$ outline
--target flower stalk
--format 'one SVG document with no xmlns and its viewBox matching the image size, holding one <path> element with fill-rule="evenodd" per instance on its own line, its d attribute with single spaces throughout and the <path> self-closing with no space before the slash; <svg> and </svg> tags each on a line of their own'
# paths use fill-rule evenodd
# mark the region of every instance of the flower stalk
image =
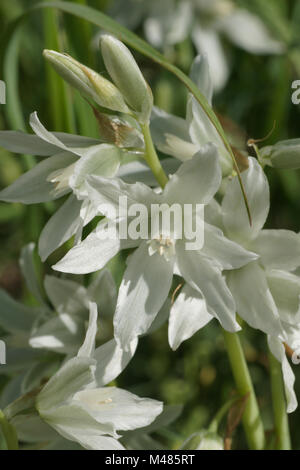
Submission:
<svg viewBox="0 0 300 470">
<path fill-rule="evenodd" d="M 253 450 L 263 450 L 265 447 L 265 438 L 264 429 L 259 410 L 252 382 L 241 344 L 239 337 L 237 333 L 230 333 L 224 330 L 223 331 L 224 338 L 232 370 L 238 393 L 242 396 L 248 395 L 248 398 L 242 420 L 247 441 L 250 449 Z"/>
<path fill-rule="evenodd" d="M 281 365 L 269 350 L 269 359 L 272 397 L 274 418 L 276 439 L 275 444 L 275 450 L 291 450 L 291 446 L 289 426 L 288 418 L 286 410 L 287 407 L 286 402 L 282 374 Z"/>
<path fill-rule="evenodd" d="M 165 173 L 163 169 L 155 149 L 152 139 L 149 126 L 148 124 L 141 124 L 141 129 L 144 137 L 145 143 L 145 158 L 155 177 L 158 182 L 163 189 L 168 182 L 168 178 Z"/>
<path fill-rule="evenodd" d="M 0 410 L 0 425 L 1 429 L 6 441 L 8 451 L 9 450 L 18 450 L 18 440 L 16 432 L 14 428 L 8 421 L 4 413 Z"/>
</svg>

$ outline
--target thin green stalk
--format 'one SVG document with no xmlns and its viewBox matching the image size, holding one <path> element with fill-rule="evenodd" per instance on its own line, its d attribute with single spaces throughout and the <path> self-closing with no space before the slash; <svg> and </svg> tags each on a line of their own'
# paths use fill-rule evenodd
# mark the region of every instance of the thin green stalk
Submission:
<svg viewBox="0 0 300 470">
<path fill-rule="evenodd" d="M 217 433 L 222 420 L 223 420 L 226 415 L 230 409 L 235 403 L 238 399 L 235 397 L 224 404 L 215 415 L 208 428 L 209 431 L 213 433 Z"/>
<path fill-rule="evenodd" d="M 145 142 L 145 156 L 146 160 L 154 175 L 156 179 L 163 189 L 168 181 L 168 178 L 165 173 L 162 167 L 159 159 L 156 152 L 152 139 L 149 126 L 148 124 L 142 124 L 141 127 Z"/>
<path fill-rule="evenodd" d="M 2 431 L 4 437 L 6 441 L 8 451 L 9 450 L 18 450 L 18 440 L 16 432 L 13 426 L 8 422 L 6 417 L 2 411 L 0 409 L 0 427 Z"/>
<path fill-rule="evenodd" d="M 288 418 L 286 410 L 286 401 L 285 396 L 283 379 L 282 374 L 281 365 L 269 350 L 269 360 L 270 368 L 271 386 L 273 409 L 275 426 L 276 440 L 276 450 L 291 450 L 291 446 L 289 426 Z"/>
<path fill-rule="evenodd" d="M 223 329 L 223 334 L 232 370 L 238 393 L 242 396 L 248 395 L 248 398 L 243 416 L 243 425 L 249 447 L 252 450 L 263 450 L 265 446 L 265 438 L 264 429 L 259 410 L 252 382 L 239 337 L 238 333 L 230 333 L 224 330 Z"/>
</svg>

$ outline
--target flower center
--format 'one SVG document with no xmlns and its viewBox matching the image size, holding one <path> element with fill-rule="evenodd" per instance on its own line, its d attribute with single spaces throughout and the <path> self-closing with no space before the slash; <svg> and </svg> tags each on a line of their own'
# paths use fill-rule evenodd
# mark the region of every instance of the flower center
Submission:
<svg viewBox="0 0 300 470">
<path fill-rule="evenodd" d="M 155 238 L 151 240 L 148 242 L 149 246 L 149 255 L 151 256 L 157 252 L 160 256 L 164 256 L 167 261 L 169 261 L 175 254 L 175 247 L 174 240 L 168 237 L 164 237 L 161 233 L 159 237 L 160 238 Z"/>
<path fill-rule="evenodd" d="M 114 401 L 110 398 L 106 399 L 102 401 L 99 401 L 98 403 L 99 405 L 112 403 Z"/>
<path fill-rule="evenodd" d="M 50 173 L 47 178 L 47 182 L 48 181 L 54 184 L 54 188 L 52 192 L 55 196 L 62 195 L 69 189 L 69 179 L 73 172 L 75 164 L 71 164 L 65 168 L 59 169 Z"/>
</svg>

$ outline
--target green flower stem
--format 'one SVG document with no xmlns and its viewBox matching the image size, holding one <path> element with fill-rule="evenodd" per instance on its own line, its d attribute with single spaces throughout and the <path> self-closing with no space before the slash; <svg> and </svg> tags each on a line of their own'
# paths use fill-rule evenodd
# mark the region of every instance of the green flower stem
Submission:
<svg viewBox="0 0 300 470">
<path fill-rule="evenodd" d="M 223 329 L 223 334 L 232 370 L 238 393 L 242 396 L 249 395 L 243 416 L 243 424 L 248 444 L 251 450 L 263 450 L 265 446 L 265 438 L 264 429 L 259 410 L 252 382 L 242 348 L 238 333 L 230 333 L 224 330 Z"/>
<path fill-rule="evenodd" d="M 283 380 L 282 375 L 281 365 L 269 350 L 269 363 L 270 367 L 271 387 L 273 405 L 274 419 L 275 423 L 276 443 L 276 450 L 291 450 L 291 446 L 288 417 L 286 410 L 286 403 Z"/>
<path fill-rule="evenodd" d="M 237 400 L 237 398 L 235 397 L 224 404 L 215 415 L 208 428 L 208 431 L 213 433 L 217 433 L 221 422 L 229 411 L 232 406 L 234 405 Z"/>
<path fill-rule="evenodd" d="M 147 124 L 141 124 L 141 129 L 144 137 L 145 143 L 145 158 L 155 177 L 158 182 L 163 189 L 168 181 L 168 178 L 165 173 L 162 167 L 154 146 L 151 135 L 149 125 Z"/>
<path fill-rule="evenodd" d="M 18 440 L 16 432 L 14 428 L 8 421 L 6 417 L 2 411 L 0 409 L 0 425 L 3 435 L 5 438 L 8 450 L 18 450 Z"/>
</svg>

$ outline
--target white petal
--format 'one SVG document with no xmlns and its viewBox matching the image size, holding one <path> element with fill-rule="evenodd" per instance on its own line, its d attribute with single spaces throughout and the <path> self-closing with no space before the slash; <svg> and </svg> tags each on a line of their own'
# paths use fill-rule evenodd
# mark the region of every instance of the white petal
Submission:
<svg viewBox="0 0 300 470">
<path fill-rule="evenodd" d="M 48 297 L 55 308 L 60 313 L 68 312 L 70 315 L 82 314 L 83 311 L 88 309 L 88 296 L 86 288 L 78 283 L 70 280 L 47 275 L 45 278 L 44 286 Z"/>
<path fill-rule="evenodd" d="M 242 267 L 246 264 L 257 259 L 258 255 L 257 254 L 246 250 L 241 246 L 225 237 L 222 231 L 211 225 L 205 223 L 204 230 L 204 245 L 202 249 L 202 253 L 207 256 L 217 260 L 224 269 L 228 270 Z"/>
<path fill-rule="evenodd" d="M 87 146 L 87 142 L 83 142 L 85 138 L 81 138 L 77 136 L 69 135 L 62 133 L 57 133 L 49 132 L 42 124 L 39 120 L 36 111 L 30 115 L 30 125 L 37 136 L 46 142 L 66 152 L 71 152 L 78 156 L 85 156 L 89 154 L 93 150 L 93 146 Z M 102 145 L 96 144 L 94 147 L 97 149 Z M 76 143 L 78 143 L 78 147 L 74 147 Z M 97 143 L 99 142 L 97 139 Z"/>
<path fill-rule="evenodd" d="M 208 58 L 206 54 L 204 55 L 198 55 L 194 60 L 191 68 L 190 77 L 196 84 L 200 90 L 207 100 L 210 105 L 212 105 L 213 89 L 213 85 L 210 73 L 209 64 Z"/>
<path fill-rule="evenodd" d="M 130 257 L 128 263 L 119 291 L 116 311 L 114 319 L 115 335 L 118 342 L 127 350 L 132 340 L 148 330 L 167 297 L 170 289 L 173 275 L 173 264 L 166 261 L 164 257 L 156 253 L 151 256 L 148 253 L 148 244 L 144 241 L 140 246 Z"/>
<path fill-rule="evenodd" d="M 162 152 L 184 161 L 191 158 L 196 153 L 198 149 L 196 145 L 192 143 L 189 133 L 188 123 L 182 118 L 169 114 L 158 108 L 154 107 L 152 111 L 151 120 L 151 133 L 156 147 Z"/>
<path fill-rule="evenodd" d="M 77 357 L 85 357 L 92 358 L 95 350 L 95 343 L 97 331 L 97 322 L 98 314 L 97 307 L 96 303 L 90 302 L 89 307 L 89 323 L 84 342 L 80 348 L 78 352 Z"/>
<path fill-rule="evenodd" d="M 209 203 L 219 188 L 221 181 L 221 172 L 218 161 L 218 155 L 217 148 L 210 143 L 197 153 L 192 159 L 187 161 L 182 164 L 177 172 L 171 177 L 164 190 L 163 197 L 166 201 L 183 204 L 205 204 Z"/>
<path fill-rule="evenodd" d="M 258 262 L 253 262 L 238 270 L 229 271 L 227 275 L 228 284 L 236 303 L 238 313 L 251 327 L 259 329 L 267 334 L 280 335 L 282 331 L 277 308 L 267 283 L 265 271 L 259 266 Z"/>
<path fill-rule="evenodd" d="M 99 224 L 97 229 L 90 234 L 87 238 L 73 248 L 55 265 L 51 267 L 58 271 L 76 274 L 84 274 L 97 271 L 103 268 L 107 263 L 111 259 L 122 249 L 129 248 L 136 245 L 136 242 L 129 240 L 119 240 L 118 237 L 109 239 L 110 238 L 101 239 L 100 234 L 103 229 L 105 232 L 106 221 Z"/>
<path fill-rule="evenodd" d="M 213 319 L 213 316 L 209 314 L 206 307 L 206 303 L 202 296 L 195 290 L 188 285 L 187 285 L 182 288 L 176 300 L 172 306 L 170 313 L 169 321 L 168 336 L 170 346 L 174 351 L 179 347 L 182 342 L 191 337 L 200 329 L 202 328 Z"/>
<path fill-rule="evenodd" d="M 234 301 L 219 268 L 214 261 L 204 257 L 198 252 L 185 250 L 183 244 L 177 242 L 176 247 L 176 251 L 178 264 L 181 274 L 188 283 L 202 295 L 206 302 L 206 305 L 209 313 L 217 318 L 225 329 L 229 331 L 239 331 L 240 327 L 236 321 L 235 316 L 236 309 Z"/>
<path fill-rule="evenodd" d="M 125 369 L 135 353 L 138 342 L 136 338 L 131 342 L 129 347 L 126 351 L 121 348 L 114 338 L 108 342 L 97 348 L 95 351 L 94 357 L 97 363 L 95 374 L 96 381 L 98 386 L 102 386 L 107 384 L 112 381 L 119 376 L 121 372 Z"/>
<path fill-rule="evenodd" d="M 219 22 L 222 29 L 233 43 L 251 53 L 258 54 L 279 54 L 283 52 L 284 48 L 282 44 L 274 38 L 273 38 L 260 18 L 243 9 L 236 9 L 235 11 L 225 17 L 223 21 Z"/>
<path fill-rule="evenodd" d="M 61 142 L 67 147 L 71 149 L 74 148 L 86 148 L 94 146 L 101 144 L 101 141 L 98 139 L 66 133 L 60 132 L 53 132 L 52 134 Z"/>
<path fill-rule="evenodd" d="M 110 424 L 103 424 L 95 419 L 88 409 L 77 400 L 73 400 L 71 404 L 59 406 L 48 411 L 40 410 L 41 417 L 61 435 L 67 439 L 77 442 L 85 448 L 92 450 L 113 449 L 120 449 L 124 448 L 112 437 L 110 438 L 104 434 L 117 437 L 112 425 Z"/>
<path fill-rule="evenodd" d="M 44 306 L 44 300 L 43 296 L 37 275 L 35 266 L 34 261 L 34 256 L 35 244 L 31 243 L 22 248 L 20 260 L 20 265 L 23 276 L 25 279 L 29 290 L 40 303 Z"/>
<path fill-rule="evenodd" d="M 59 169 L 64 168 L 75 162 L 77 158 L 73 155 L 66 153 L 61 153 L 45 159 L 36 165 L 35 167 L 19 177 L 15 182 L 0 192 L 0 200 L 11 202 L 21 202 L 25 204 L 29 204 L 49 201 L 56 198 L 53 194 L 54 184 L 47 181 L 47 177 L 53 172 Z M 65 192 L 68 193 L 68 187 Z"/>
<path fill-rule="evenodd" d="M 212 199 L 209 204 L 205 206 L 204 213 L 204 218 L 205 222 L 209 224 L 217 227 L 221 229 L 223 228 L 222 211 L 221 205 L 215 200 L 217 199 Z"/>
<path fill-rule="evenodd" d="M 48 131 L 47 130 L 41 123 L 37 115 L 37 112 L 35 112 L 30 115 L 30 125 L 33 130 L 38 137 L 52 145 L 53 145 L 61 149 L 66 151 L 67 147 L 52 133 Z"/>
<path fill-rule="evenodd" d="M 193 143 L 197 148 L 201 148 L 209 143 L 213 143 L 217 146 L 219 154 L 219 162 L 221 166 L 223 175 L 226 176 L 232 173 L 233 167 L 232 159 L 227 150 L 219 134 L 204 110 L 191 93 L 188 98 L 187 109 L 187 121 L 189 125 L 189 129 L 190 137 Z"/>
<path fill-rule="evenodd" d="M 35 444 L 38 442 L 44 442 L 51 441 L 57 437 L 57 435 L 53 429 L 41 420 L 40 416 L 30 415 L 21 415 L 21 414 L 14 417 L 11 421 L 11 423 L 17 431 L 18 439 L 22 441 Z"/>
<path fill-rule="evenodd" d="M 70 178 L 69 183 L 74 192 L 81 198 L 87 196 L 87 191 L 85 187 L 85 182 L 88 175 L 98 175 L 106 177 L 113 177 L 117 172 L 120 165 L 121 155 L 122 157 L 121 151 L 116 146 L 103 144 L 97 146 L 91 147 L 87 152 L 84 158 L 80 158 L 74 166 L 74 170 Z"/>
<path fill-rule="evenodd" d="M 61 151 L 58 147 L 53 145 L 46 142 L 42 139 L 35 135 L 27 134 L 23 132 L 17 131 L 0 131 L 0 146 L 12 152 L 16 153 L 33 155 L 42 156 L 50 156 L 58 153 Z"/>
<path fill-rule="evenodd" d="M 29 343 L 32 348 L 45 349 L 61 353 L 74 355 L 77 351 L 84 338 L 85 331 L 84 322 L 79 319 L 74 318 L 68 314 L 64 313 L 48 320 L 35 330 L 34 331 L 30 338 Z"/>
<path fill-rule="evenodd" d="M 2 328 L 6 331 L 11 333 L 15 335 L 19 333 L 29 333 L 37 317 L 41 312 L 41 309 L 26 306 L 23 304 L 18 302 L 8 295 L 6 291 L 0 288 L 0 300 L 1 304 L 0 317 L 0 324 Z"/>
<path fill-rule="evenodd" d="M 82 391 L 77 393 L 74 397 L 74 402 L 78 401 L 88 407 L 96 420 L 101 423 L 111 425 L 116 430 L 130 430 L 149 425 L 162 411 L 163 407 L 161 402 L 154 400 L 145 398 L 141 398 L 127 391 L 114 387 L 105 387 L 107 388 L 91 389 Z"/>
<path fill-rule="evenodd" d="M 216 90 L 222 89 L 226 83 L 229 75 L 229 68 L 227 64 L 227 60 L 221 43 L 218 34 L 213 30 L 205 29 L 200 26 L 199 27 L 195 27 L 192 34 L 192 38 L 196 47 L 198 53 L 206 55 L 208 59 L 210 71 L 213 83 Z"/>
<path fill-rule="evenodd" d="M 275 357 L 282 365 L 282 371 L 286 397 L 287 403 L 287 413 L 291 413 L 297 408 L 298 404 L 296 395 L 294 389 L 295 377 L 292 369 L 286 357 L 285 349 L 282 343 L 278 338 L 268 336 L 268 342 L 271 352 Z"/>
<path fill-rule="evenodd" d="M 101 316 L 112 317 L 115 310 L 116 303 L 117 297 L 117 292 L 116 285 L 111 273 L 105 268 L 99 273 L 89 286 L 87 290 L 87 294 L 88 298 L 97 303 L 99 312 Z"/>
<path fill-rule="evenodd" d="M 234 177 L 232 181 L 228 183 L 222 204 L 223 216 L 223 221 L 226 232 L 232 239 L 243 242 L 255 239 L 262 228 L 266 220 L 269 211 L 270 199 L 269 187 L 267 179 L 262 169 L 257 161 L 253 158 L 249 158 L 249 168 L 241 174 L 241 175 L 248 201 L 252 218 L 252 224 L 250 227 L 249 219 L 247 214 L 245 202 L 243 198 L 240 185 L 237 177 Z"/>
<path fill-rule="evenodd" d="M 271 292 L 275 301 L 280 317 L 283 321 L 293 325 L 300 323 L 300 277 L 284 271 L 276 270 L 267 271 L 267 281 Z"/>
<path fill-rule="evenodd" d="M 280 269 L 289 271 L 293 271 L 300 266 L 300 233 L 296 233 L 288 230 L 262 230 L 257 237 L 251 244 L 251 249 L 260 255 L 260 261 L 269 269 Z"/>
<path fill-rule="evenodd" d="M 44 227 L 39 239 L 39 254 L 42 260 L 45 261 L 49 255 L 74 235 L 79 228 L 82 222 L 80 218 L 80 212 L 82 205 L 82 201 L 80 201 L 72 194 L 63 205 L 57 210 Z"/>
<path fill-rule="evenodd" d="M 145 204 L 148 208 L 151 203 L 155 203 L 159 201 L 158 197 L 151 188 L 142 183 L 128 184 L 120 179 L 105 178 L 100 176 L 89 176 L 87 183 L 87 188 L 90 200 L 95 208 L 109 219 L 113 219 L 119 216 L 122 217 L 122 215 L 127 217 L 127 209 L 133 204 Z M 122 207 L 122 205 L 126 196 L 126 206 Z M 114 209 L 115 214 L 112 215 L 111 209 Z M 102 207 L 106 205 L 107 207 L 107 211 Z M 121 196 L 123 200 L 119 200 Z"/>
<path fill-rule="evenodd" d="M 94 383 L 94 375 L 95 361 L 87 357 L 76 357 L 66 362 L 59 370 L 56 374 L 51 377 L 37 397 L 36 405 L 40 414 L 47 414 L 53 410 L 57 410 L 57 406 L 71 399 L 77 391 Z"/>
</svg>

